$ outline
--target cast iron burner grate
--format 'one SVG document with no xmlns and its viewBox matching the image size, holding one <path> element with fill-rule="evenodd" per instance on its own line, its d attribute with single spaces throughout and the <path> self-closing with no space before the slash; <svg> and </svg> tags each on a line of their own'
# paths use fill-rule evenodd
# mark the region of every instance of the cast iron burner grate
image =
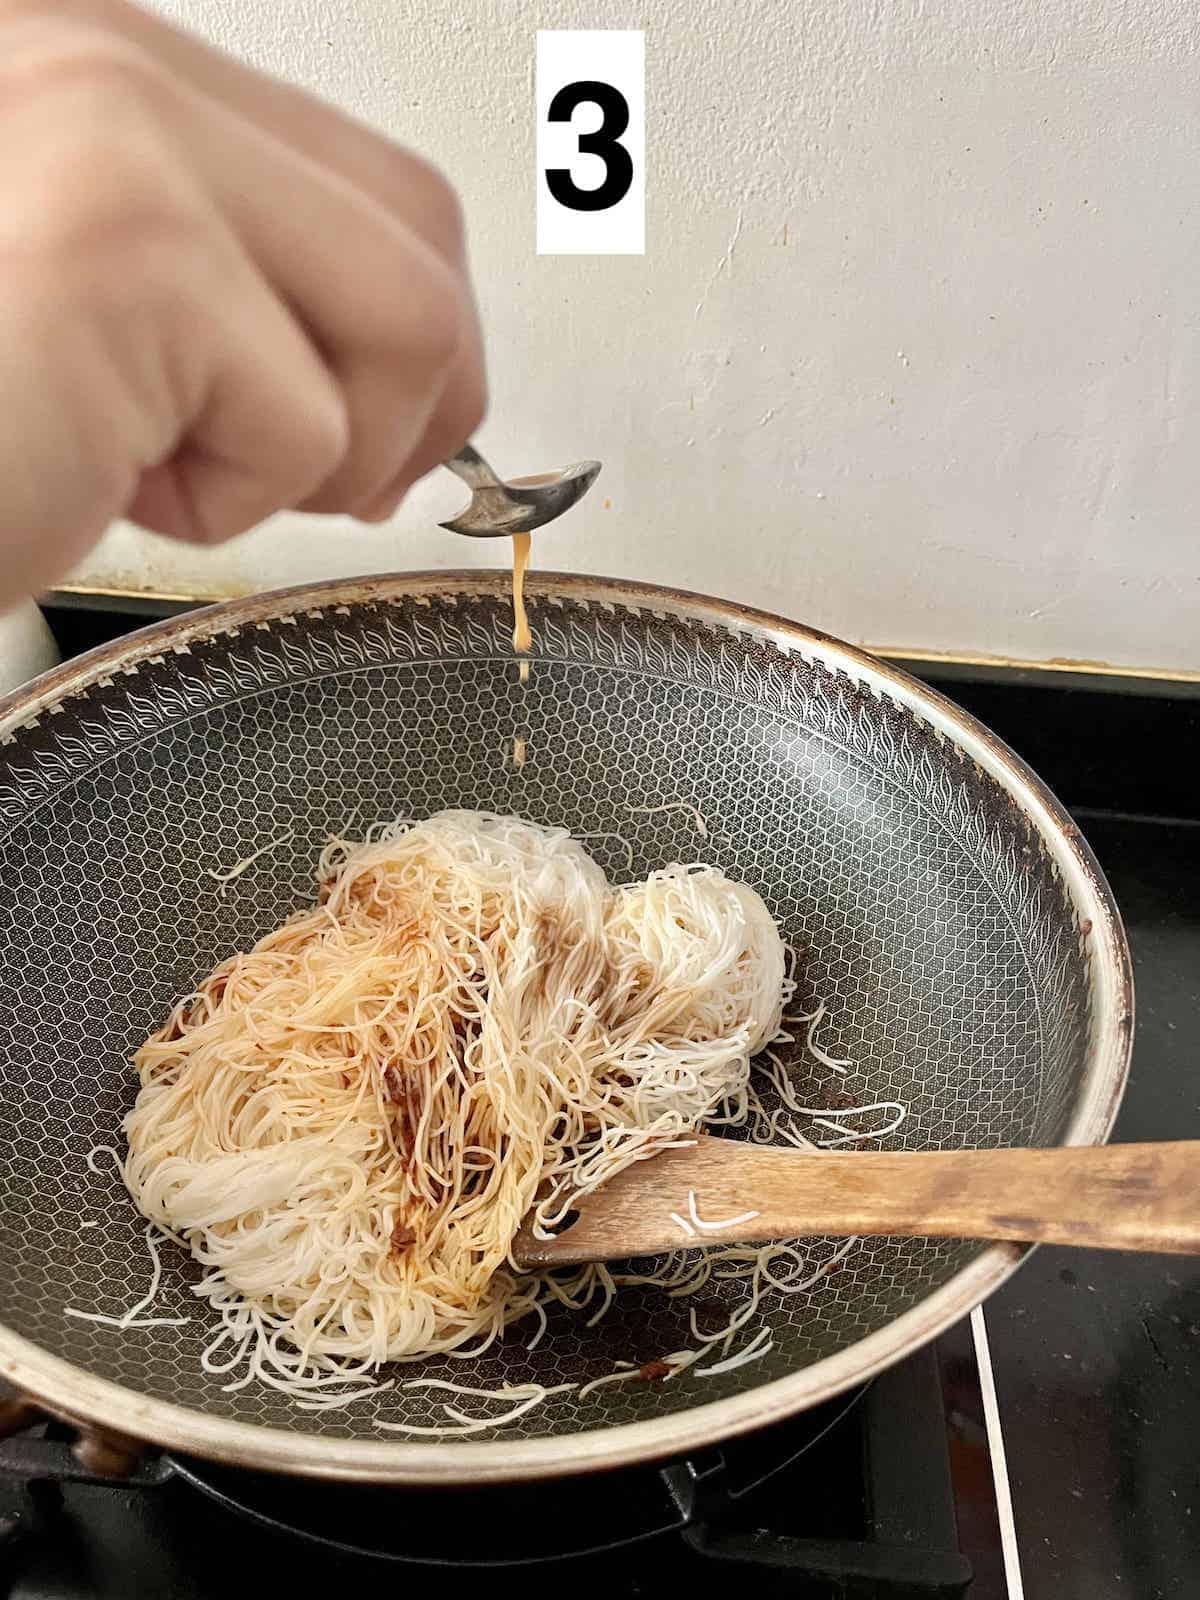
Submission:
<svg viewBox="0 0 1200 1600">
<path fill-rule="evenodd" d="M 646 1594 L 686 1582 L 701 1594 L 745 1575 L 759 1595 L 837 1596 L 841 1600 L 948 1600 L 967 1594 L 972 1571 L 959 1546 L 938 1358 L 929 1350 L 876 1379 L 870 1387 L 762 1432 L 666 1466 L 527 1485 L 456 1491 L 418 1491 L 284 1479 L 182 1458 L 153 1458 L 124 1484 L 80 1473 L 63 1430 L 37 1431 L 0 1445 L 0 1593 L 16 1600 L 79 1595 L 199 1600 L 226 1593 L 235 1574 L 270 1569 L 275 1589 L 294 1578 L 303 1593 L 358 1568 L 379 1578 L 390 1565 L 440 1570 L 442 1593 L 456 1592 L 455 1576 L 490 1568 L 544 1566 L 586 1574 L 614 1596 Z"/>
</svg>

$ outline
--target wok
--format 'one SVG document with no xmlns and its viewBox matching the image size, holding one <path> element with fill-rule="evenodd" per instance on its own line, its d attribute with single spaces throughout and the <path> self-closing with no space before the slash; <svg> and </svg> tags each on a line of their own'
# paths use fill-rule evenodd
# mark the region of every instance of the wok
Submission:
<svg viewBox="0 0 1200 1600">
<path fill-rule="evenodd" d="M 150 1271 L 142 1224 L 107 1157 L 87 1165 L 93 1146 L 121 1146 L 120 1123 L 136 1092 L 129 1054 L 204 973 L 312 899 L 315 857 L 329 834 L 445 807 L 478 807 L 570 826 L 616 880 L 677 860 L 706 860 L 759 889 L 802 959 L 800 1000 L 828 1003 L 824 1047 L 858 1065 L 842 1082 L 801 1054 L 790 1065 L 805 1095 L 905 1102 L 909 1118 L 885 1146 L 938 1147 L 1102 1142 L 1123 1088 L 1133 1027 L 1130 964 L 1121 922 L 1100 870 L 1068 815 L 1010 750 L 952 703 L 863 652 L 787 621 L 673 591 L 583 577 L 533 576 L 527 589 L 538 658 L 528 687 L 517 682 L 507 574 L 405 575 L 320 585 L 223 604 L 144 630 L 54 671 L 0 706 L 0 1100 L 0 1378 L 41 1406 L 85 1425 L 94 1440 L 114 1433 L 234 1464 L 334 1478 L 431 1484 L 529 1478 L 666 1456 L 764 1425 L 857 1385 L 959 1319 L 1012 1272 L 1023 1247 L 948 1240 L 864 1239 L 807 1293 L 763 1299 L 775 1346 L 765 1358 L 733 1372 L 553 1397 L 504 1430 L 454 1440 L 410 1440 L 377 1431 L 377 1419 L 438 1423 L 445 1394 L 395 1389 L 344 1410 L 308 1415 L 257 1382 L 231 1393 L 199 1364 L 210 1321 L 189 1288 L 199 1270 L 170 1244 L 153 1316 L 190 1318 L 185 1326 L 118 1329 L 69 1317 L 68 1306 L 120 1314 L 143 1294 Z M 630 1289 L 595 1327 L 564 1309 L 532 1352 L 523 1325 L 484 1357 L 404 1370 L 479 1385 L 577 1382 L 687 1346 L 687 1303 Z M 746 1290 L 730 1283 L 706 1291 L 700 1315 L 721 1322 Z M 227 885 L 217 878 L 266 843 L 273 845 Z M 526 738 L 527 764 L 512 764 L 514 736 Z M 816 1264 L 834 1245 L 805 1242 Z"/>
</svg>

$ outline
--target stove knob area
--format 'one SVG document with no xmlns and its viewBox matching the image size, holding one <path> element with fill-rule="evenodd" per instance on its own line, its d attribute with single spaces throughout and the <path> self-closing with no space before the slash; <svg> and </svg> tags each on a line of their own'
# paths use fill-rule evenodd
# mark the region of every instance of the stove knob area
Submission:
<svg viewBox="0 0 1200 1600">
<path fill-rule="evenodd" d="M 0 1395 L 0 1440 L 21 1433 L 42 1421 L 56 1421 L 73 1430 L 76 1436 L 71 1446 L 71 1453 L 80 1471 L 69 1475 L 82 1480 L 108 1481 L 129 1478 L 137 1469 L 149 1449 L 144 1442 L 112 1430 L 107 1430 L 37 1402 L 19 1391 Z"/>
<path fill-rule="evenodd" d="M 74 1444 L 72 1453 L 79 1464 L 86 1472 L 105 1479 L 129 1477 L 136 1469 L 146 1451 L 145 1443 L 125 1436 L 89 1426 L 82 1426 Z"/>
</svg>

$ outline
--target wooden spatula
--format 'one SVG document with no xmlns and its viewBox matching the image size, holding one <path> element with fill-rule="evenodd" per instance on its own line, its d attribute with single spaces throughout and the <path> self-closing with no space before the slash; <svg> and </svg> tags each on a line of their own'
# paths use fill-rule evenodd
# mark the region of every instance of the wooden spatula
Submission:
<svg viewBox="0 0 1200 1600">
<path fill-rule="evenodd" d="M 572 1205 L 578 1219 L 548 1240 L 537 1239 L 527 1219 L 514 1244 L 515 1259 L 525 1269 L 626 1258 L 680 1248 L 816 1236 L 889 1235 L 1045 1242 L 1086 1247 L 1185 1254 L 1200 1253 L 1200 1141 L 1039 1149 L 809 1153 L 788 1148 L 762 1147 L 725 1138 L 698 1136 L 694 1146 L 669 1149 L 620 1173 L 601 1189 L 580 1197 Z"/>
</svg>

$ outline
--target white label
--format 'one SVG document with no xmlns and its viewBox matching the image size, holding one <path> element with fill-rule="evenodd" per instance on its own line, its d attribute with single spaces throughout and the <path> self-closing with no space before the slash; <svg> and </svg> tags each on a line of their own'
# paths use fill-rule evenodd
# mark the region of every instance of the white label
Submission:
<svg viewBox="0 0 1200 1600">
<path fill-rule="evenodd" d="M 639 30 L 538 30 L 536 64 L 537 254 L 644 254 L 644 122 L 645 104 L 644 33 Z"/>
</svg>

